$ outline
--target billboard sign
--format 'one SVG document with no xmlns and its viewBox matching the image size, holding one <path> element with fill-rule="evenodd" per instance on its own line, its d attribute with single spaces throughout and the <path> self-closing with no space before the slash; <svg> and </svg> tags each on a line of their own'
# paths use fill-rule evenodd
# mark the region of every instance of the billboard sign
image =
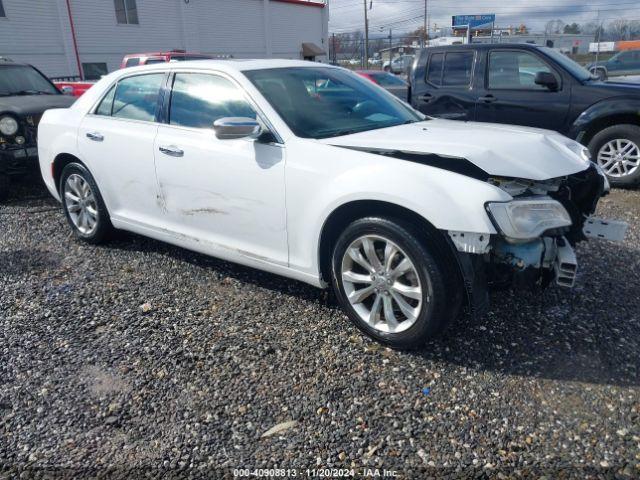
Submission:
<svg viewBox="0 0 640 480">
<path fill-rule="evenodd" d="M 452 28 L 465 28 L 470 27 L 471 30 L 487 30 L 492 28 L 496 18 L 495 14 L 486 14 L 482 15 L 457 15 L 452 17 Z"/>
</svg>

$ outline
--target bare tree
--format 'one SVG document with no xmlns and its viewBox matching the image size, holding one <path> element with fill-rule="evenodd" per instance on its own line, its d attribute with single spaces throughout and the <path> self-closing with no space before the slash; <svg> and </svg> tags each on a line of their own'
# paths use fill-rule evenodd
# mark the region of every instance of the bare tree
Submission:
<svg viewBox="0 0 640 480">
<path fill-rule="evenodd" d="M 628 20 L 624 19 L 616 19 L 608 24 L 607 29 L 608 33 L 612 40 L 625 40 L 629 38 L 629 28 L 630 26 Z"/>
</svg>

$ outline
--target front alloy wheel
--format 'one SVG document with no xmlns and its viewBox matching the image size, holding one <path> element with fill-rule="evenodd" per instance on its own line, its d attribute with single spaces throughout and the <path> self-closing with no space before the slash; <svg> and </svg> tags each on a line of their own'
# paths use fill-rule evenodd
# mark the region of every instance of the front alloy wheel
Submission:
<svg viewBox="0 0 640 480">
<path fill-rule="evenodd" d="M 343 256 L 341 274 L 345 292 L 351 305 L 358 315 L 374 329 L 386 333 L 397 333 L 407 330 L 415 323 L 421 311 L 423 303 L 423 289 L 414 263 L 404 251 L 389 239 L 376 235 L 365 235 L 353 241 L 346 250 Z M 426 285 L 427 291 L 430 285 Z"/>
<path fill-rule="evenodd" d="M 615 139 L 608 142 L 601 147 L 598 153 L 597 161 L 607 175 L 611 177 L 622 177 L 631 175 L 637 170 L 640 165 L 640 149 L 638 145 L 630 139 Z"/>
<path fill-rule="evenodd" d="M 588 147 L 594 160 L 603 170 L 612 186 L 620 187 L 637 185 L 640 181 L 640 125 L 626 124 L 618 124 L 606 128 L 595 134 L 589 143 Z"/>
<path fill-rule="evenodd" d="M 438 235 L 400 219 L 367 217 L 355 221 L 346 227 L 335 243 L 332 258 L 332 283 L 338 300 L 352 322 L 365 333 L 377 340 L 396 348 L 417 348 L 439 333 L 458 313 L 462 297 L 454 258 L 447 251 L 448 247 Z"/>
</svg>

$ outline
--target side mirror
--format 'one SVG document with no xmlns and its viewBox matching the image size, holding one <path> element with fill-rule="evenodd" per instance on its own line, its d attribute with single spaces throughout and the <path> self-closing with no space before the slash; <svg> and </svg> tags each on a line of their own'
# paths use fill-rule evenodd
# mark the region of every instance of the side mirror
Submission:
<svg viewBox="0 0 640 480">
<path fill-rule="evenodd" d="M 256 138 L 260 135 L 262 128 L 260 124 L 254 119 L 246 117 L 225 117 L 219 119 L 214 122 L 213 127 L 217 138 L 222 140 L 237 139 L 248 137 Z"/>
<path fill-rule="evenodd" d="M 540 85 L 546 87 L 550 90 L 553 91 L 557 90 L 559 86 L 556 78 L 553 74 L 549 72 L 540 71 L 536 73 L 534 81 L 536 85 Z"/>
<path fill-rule="evenodd" d="M 68 86 L 62 86 L 60 89 L 61 92 L 65 95 L 73 95 L 74 91 L 73 87 L 66 85 Z"/>
</svg>

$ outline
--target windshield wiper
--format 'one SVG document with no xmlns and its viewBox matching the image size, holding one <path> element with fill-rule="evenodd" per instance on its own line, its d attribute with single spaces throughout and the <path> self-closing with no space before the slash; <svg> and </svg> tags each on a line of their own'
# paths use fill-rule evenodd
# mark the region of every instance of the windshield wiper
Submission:
<svg viewBox="0 0 640 480">
<path fill-rule="evenodd" d="M 22 96 L 31 95 L 53 95 L 51 94 L 53 93 L 44 91 L 36 90 L 19 90 L 21 91 L 14 92 L 10 95 Z"/>
</svg>

